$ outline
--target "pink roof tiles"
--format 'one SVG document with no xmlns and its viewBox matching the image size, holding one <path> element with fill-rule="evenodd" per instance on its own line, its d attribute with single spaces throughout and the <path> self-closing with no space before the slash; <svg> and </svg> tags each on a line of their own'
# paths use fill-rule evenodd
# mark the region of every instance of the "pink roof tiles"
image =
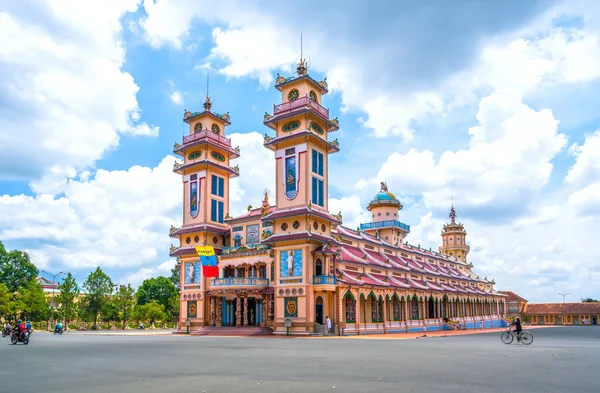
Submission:
<svg viewBox="0 0 600 393">
<path fill-rule="evenodd" d="M 363 275 L 363 279 L 367 278 L 368 279 L 372 280 L 375 284 L 374 285 L 386 286 L 390 286 L 389 282 L 384 281 L 387 277 L 382 275 L 371 273 L 366 273 Z"/>
<path fill-rule="evenodd" d="M 342 259 L 351 262 L 356 262 L 364 264 L 368 264 L 368 259 L 364 258 L 365 254 L 362 251 L 355 247 L 344 245 L 342 248 L 341 253 Z"/>
<path fill-rule="evenodd" d="M 362 248 L 359 249 L 364 252 L 369 262 L 376 264 L 380 266 L 385 267 L 387 266 L 386 259 L 383 258 L 382 255 L 374 251 L 366 250 Z"/>
<path fill-rule="evenodd" d="M 409 278 L 408 281 L 412 288 L 421 289 L 425 290 L 429 289 L 423 282 Z"/>
<path fill-rule="evenodd" d="M 359 274 L 359 273 L 350 272 L 346 270 L 343 270 L 339 271 L 338 269 L 338 273 L 343 275 L 342 276 L 339 280 L 346 283 L 351 284 L 356 284 L 361 285 L 365 282 L 357 278 Z"/>
<path fill-rule="evenodd" d="M 450 292 L 457 292 L 457 290 L 448 285 L 441 283 L 440 286 L 443 290 Z"/>
<path fill-rule="evenodd" d="M 388 276 L 388 281 L 392 286 L 401 288 L 406 289 L 411 288 L 411 286 L 403 281 L 401 281 L 401 279 L 397 277 L 392 276 Z"/>
<path fill-rule="evenodd" d="M 425 283 L 430 289 L 438 291 L 443 291 L 443 288 L 439 286 L 440 285 L 434 282 L 429 281 L 425 281 Z"/>
</svg>

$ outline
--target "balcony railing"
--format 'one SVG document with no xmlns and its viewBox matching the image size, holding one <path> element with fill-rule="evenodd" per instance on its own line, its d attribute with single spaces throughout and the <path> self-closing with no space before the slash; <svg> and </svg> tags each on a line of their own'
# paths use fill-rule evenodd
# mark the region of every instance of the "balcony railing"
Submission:
<svg viewBox="0 0 600 393">
<path fill-rule="evenodd" d="M 183 144 L 184 144 L 200 140 L 206 138 L 210 139 L 227 147 L 231 148 L 231 140 L 228 138 L 219 135 L 207 129 L 194 134 L 188 135 L 183 137 Z"/>
<path fill-rule="evenodd" d="M 265 287 L 269 285 L 269 280 L 266 278 L 244 277 L 226 277 L 222 278 L 216 278 L 212 280 L 212 286 L 250 286 Z"/>
<path fill-rule="evenodd" d="M 363 230 L 380 228 L 389 227 L 396 227 L 404 230 L 410 232 L 410 226 L 399 221 L 395 220 L 389 220 L 385 221 L 375 222 L 360 224 L 360 229 Z"/>
<path fill-rule="evenodd" d="M 334 285 L 338 282 L 335 276 L 324 275 L 320 275 L 318 276 L 313 276 L 313 285 L 325 285 L 327 284 Z"/>
<path fill-rule="evenodd" d="M 277 105 L 274 105 L 274 109 L 273 114 L 275 116 L 279 114 L 290 110 L 299 108 L 305 106 L 309 106 L 324 117 L 329 119 L 329 110 L 323 107 L 315 101 L 312 100 L 307 96 L 292 101 Z"/>
</svg>

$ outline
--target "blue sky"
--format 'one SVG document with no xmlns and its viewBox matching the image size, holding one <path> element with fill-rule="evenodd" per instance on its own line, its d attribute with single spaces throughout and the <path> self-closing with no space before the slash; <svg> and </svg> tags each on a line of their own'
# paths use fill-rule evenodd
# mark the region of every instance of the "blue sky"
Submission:
<svg viewBox="0 0 600 393">
<path fill-rule="evenodd" d="M 340 121 L 341 129 L 330 137 L 339 139 L 342 150 L 330 160 L 330 211 L 341 211 L 349 228 L 369 219 L 365 207 L 383 180 L 403 201 L 401 220 L 412 226 L 411 243 L 438 248 L 440 228 L 446 220 L 452 191 L 459 218 L 465 224 L 472 249 L 469 257 L 479 275 L 496 278 L 498 289 L 513 289 L 531 301 L 559 301 L 558 292 L 572 292 L 573 299 L 599 295 L 600 263 L 592 236 L 600 216 L 600 116 L 596 108 L 600 89 L 600 7 L 594 2 L 529 1 L 487 2 L 407 1 L 372 3 L 363 1 L 304 2 L 292 12 L 281 2 L 224 1 L 217 10 L 209 1 L 149 1 L 63 2 L 57 1 L 0 2 L 0 71 L 6 77 L 0 80 L 0 238 L 8 248 L 26 249 L 41 269 L 72 271 L 81 282 L 98 265 L 110 273 L 115 282 L 138 284 L 145 278 L 168 274 L 174 262 L 168 256 L 168 227 L 181 224 L 181 180 L 172 173 L 172 147 L 185 130 L 182 120 L 184 109 L 200 110 L 206 91 L 206 75 L 210 74 L 210 95 L 217 112 L 229 112 L 233 122 L 226 132 L 242 150 L 241 177 L 232 183 L 231 214 L 241 214 L 249 204 L 258 205 L 264 188 L 273 188 L 273 156 L 262 147 L 263 117 L 281 97 L 273 85 L 275 74 L 289 75 L 300 54 L 300 31 L 315 79 L 327 77 L 331 92 L 323 102 Z"/>
</svg>

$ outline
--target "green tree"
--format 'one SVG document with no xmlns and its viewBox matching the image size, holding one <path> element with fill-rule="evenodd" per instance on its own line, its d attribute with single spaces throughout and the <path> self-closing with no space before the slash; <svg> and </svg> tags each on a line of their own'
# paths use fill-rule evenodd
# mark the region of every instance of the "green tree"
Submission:
<svg viewBox="0 0 600 393">
<path fill-rule="evenodd" d="M 153 300 L 143 305 L 137 305 L 135 311 L 137 321 L 144 320 L 149 320 L 153 328 L 155 321 L 163 320 L 168 317 L 165 311 L 163 306 L 155 300 Z"/>
<path fill-rule="evenodd" d="M 599 300 L 591 298 L 584 298 L 583 297 L 582 302 L 600 302 Z"/>
<path fill-rule="evenodd" d="M 37 278 L 39 272 L 35 265 L 31 262 L 28 254 L 17 250 L 7 251 L 0 240 L 0 281 L 6 285 L 9 291 L 13 293 L 18 291 L 22 287 L 32 280 Z"/>
<path fill-rule="evenodd" d="M 171 270 L 171 275 L 169 278 L 177 290 L 178 291 L 180 291 L 180 271 L 181 273 L 180 266 L 181 261 L 178 258 L 177 261 L 175 265 Z"/>
<path fill-rule="evenodd" d="M 137 304 L 144 305 L 153 301 L 153 300 L 163 306 L 164 311 L 171 316 L 176 315 L 178 311 L 178 304 L 179 296 L 176 288 L 168 278 L 160 276 L 158 277 L 145 280 L 138 289 L 137 294 Z"/>
<path fill-rule="evenodd" d="M 61 317 L 65 319 L 65 328 L 68 328 L 69 323 L 77 316 L 77 308 L 74 303 L 80 293 L 78 286 L 75 279 L 71 273 L 69 272 L 58 288 L 59 289 L 59 293 L 57 297 L 57 302 L 60 306 L 59 312 L 61 313 Z"/>
<path fill-rule="evenodd" d="M 113 299 L 114 303 L 118 310 L 120 318 L 122 322 L 122 329 L 125 329 L 127 321 L 132 318 L 133 310 L 135 303 L 135 291 L 129 283 L 127 286 L 123 285 L 120 286 L 119 289 Z"/>
<path fill-rule="evenodd" d="M 11 308 L 14 294 L 10 292 L 8 288 L 4 283 L 0 282 L 0 317 L 6 318 L 13 313 Z"/>
<path fill-rule="evenodd" d="M 19 291 L 16 296 L 17 307 L 21 313 L 21 317 L 24 319 L 40 321 L 41 320 L 48 320 L 51 310 L 42 287 L 35 277 L 26 283 Z"/>
<path fill-rule="evenodd" d="M 108 303 L 108 297 L 112 292 L 113 284 L 109 276 L 106 275 L 99 267 L 89 275 L 83 285 L 86 294 L 84 304 L 85 309 L 89 316 L 93 317 L 94 324 L 92 329 L 97 329 L 97 324 L 99 313 L 105 308 Z"/>
</svg>

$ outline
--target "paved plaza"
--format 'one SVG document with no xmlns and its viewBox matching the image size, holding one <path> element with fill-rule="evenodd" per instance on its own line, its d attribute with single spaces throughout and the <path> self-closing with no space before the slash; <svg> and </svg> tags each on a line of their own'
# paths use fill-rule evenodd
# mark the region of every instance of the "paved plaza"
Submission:
<svg viewBox="0 0 600 393">
<path fill-rule="evenodd" d="M 398 340 L 349 338 L 251 338 L 199 337 L 163 335 L 114 335 L 66 333 L 62 336 L 40 333 L 33 334 L 30 345 L 11 345 L 8 338 L 0 339 L 0 379 L 2 392 L 30 392 L 51 391 L 64 393 L 127 392 L 404 392 L 514 393 L 519 392 L 600 392 L 600 381 L 597 377 L 597 363 L 600 352 L 600 327 L 561 327 L 531 330 L 536 338 L 531 346 L 501 344 L 499 333 Z"/>
</svg>

